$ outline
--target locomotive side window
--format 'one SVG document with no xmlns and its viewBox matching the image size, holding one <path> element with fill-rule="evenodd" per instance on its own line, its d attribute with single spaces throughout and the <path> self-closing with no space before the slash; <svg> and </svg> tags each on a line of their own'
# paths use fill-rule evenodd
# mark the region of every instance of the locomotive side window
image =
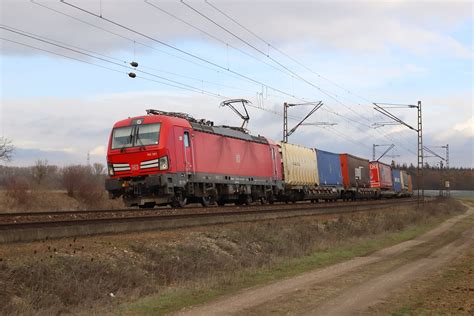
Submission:
<svg viewBox="0 0 474 316">
<path fill-rule="evenodd" d="M 190 147 L 190 143 L 189 134 L 188 132 L 184 132 L 184 147 L 186 148 Z"/>
</svg>

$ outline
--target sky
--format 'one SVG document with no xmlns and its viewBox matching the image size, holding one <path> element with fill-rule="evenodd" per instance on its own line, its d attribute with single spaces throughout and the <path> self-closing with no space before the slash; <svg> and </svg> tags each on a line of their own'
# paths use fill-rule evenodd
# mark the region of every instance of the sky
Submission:
<svg viewBox="0 0 474 316">
<path fill-rule="evenodd" d="M 11 140 L 15 147 L 15 156 L 7 165 L 31 166 L 38 159 L 46 159 L 50 164 L 67 165 L 87 162 L 88 152 L 91 162 L 106 163 L 106 148 L 112 126 L 118 120 L 144 114 L 148 108 L 188 113 L 197 118 L 206 118 L 218 125 L 241 125 L 241 120 L 228 108 L 220 107 L 220 102 L 234 97 L 251 100 L 249 131 L 278 141 L 282 139 L 282 117 L 283 103 L 323 102 L 323 106 L 306 121 L 317 125 L 302 126 L 289 138 L 290 142 L 335 152 L 346 152 L 371 159 L 373 145 L 396 145 L 384 162 L 416 163 L 417 133 L 403 126 L 378 124 L 391 121 L 374 110 L 374 103 L 413 104 L 422 101 L 424 143 L 444 158 L 444 145 L 449 144 L 451 166 L 474 167 L 473 64 L 473 1 L 255 1 L 71 0 L 0 0 L 0 97 L 0 135 Z M 416 127 L 417 109 L 396 107 L 388 110 L 410 125 Z M 309 112 L 313 104 L 290 107 L 290 128 Z M 440 162 L 439 158 L 427 157 L 431 166 Z M 381 146 L 376 148 L 378 157 L 386 147 Z M 130 65 L 131 60 L 139 64 L 135 70 Z M 135 72 L 136 78 L 129 78 L 128 72 Z"/>
</svg>

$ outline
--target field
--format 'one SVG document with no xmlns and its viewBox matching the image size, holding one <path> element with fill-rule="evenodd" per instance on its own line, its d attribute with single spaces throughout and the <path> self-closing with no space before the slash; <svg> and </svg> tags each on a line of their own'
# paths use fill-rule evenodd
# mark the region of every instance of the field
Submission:
<svg viewBox="0 0 474 316">
<path fill-rule="evenodd" d="M 119 311 L 142 314 L 170 312 L 187 306 L 208 301 L 224 294 L 228 295 L 245 288 L 300 274 L 304 272 L 367 254 L 419 235 L 446 219 L 462 212 L 465 208 L 456 201 L 446 200 L 430 204 L 422 211 L 411 208 L 397 208 L 375 215 L 358 215 L 342 216 L 336 220 L 314 219 L 310 217 L 251 223 L 231 224 L 160 232 L 54 240 L 32 243 L 0 246 L 0 276 L 1 288 L 8 289 L 0 294 L 0 313 L 48 314 L 65 312 L 74 313 L 115 313 Z"/>
</svg>

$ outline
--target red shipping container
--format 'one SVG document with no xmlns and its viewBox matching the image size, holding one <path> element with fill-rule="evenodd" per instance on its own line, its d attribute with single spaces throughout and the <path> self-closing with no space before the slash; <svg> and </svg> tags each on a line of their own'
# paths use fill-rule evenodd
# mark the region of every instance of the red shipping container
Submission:
<svg viewBox="0 0 474 316">
<path fill-rule="evenodd" d="M 374 162 L 370 162 L 370 184 L 372 188 L 391 189 L 393 185 L 391 168 L 389 165 L 376 161 L 372 161 Z"/>
</svg>

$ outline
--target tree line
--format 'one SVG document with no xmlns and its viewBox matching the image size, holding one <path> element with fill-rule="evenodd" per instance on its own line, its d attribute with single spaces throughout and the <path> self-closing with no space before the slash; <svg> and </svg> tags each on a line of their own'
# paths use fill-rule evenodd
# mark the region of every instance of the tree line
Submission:
<svg viewBox="0 0 474 316">
<path fill-rule="evenodd" d="M 423 178 L 424 188 L 428 190 L 436 190 L 445 189 L 445 181 L 449 181 L 450 189 L 453 190 L 474 190 L 474 169 L 472 168 L 458 167 L 442 168 L 438 165 L 430 165 L 429 163 L 425 163 L 423 170 Z M 416 177 L 417 173 L 417 168 L 412 164 L 409 165 L 405 164 L 398 164 L 392 161 L 392 167 L 406 171 L 411 174 L 413 179 L 414 189 L 418 187 L 418 182 Z"/>
</svg>

